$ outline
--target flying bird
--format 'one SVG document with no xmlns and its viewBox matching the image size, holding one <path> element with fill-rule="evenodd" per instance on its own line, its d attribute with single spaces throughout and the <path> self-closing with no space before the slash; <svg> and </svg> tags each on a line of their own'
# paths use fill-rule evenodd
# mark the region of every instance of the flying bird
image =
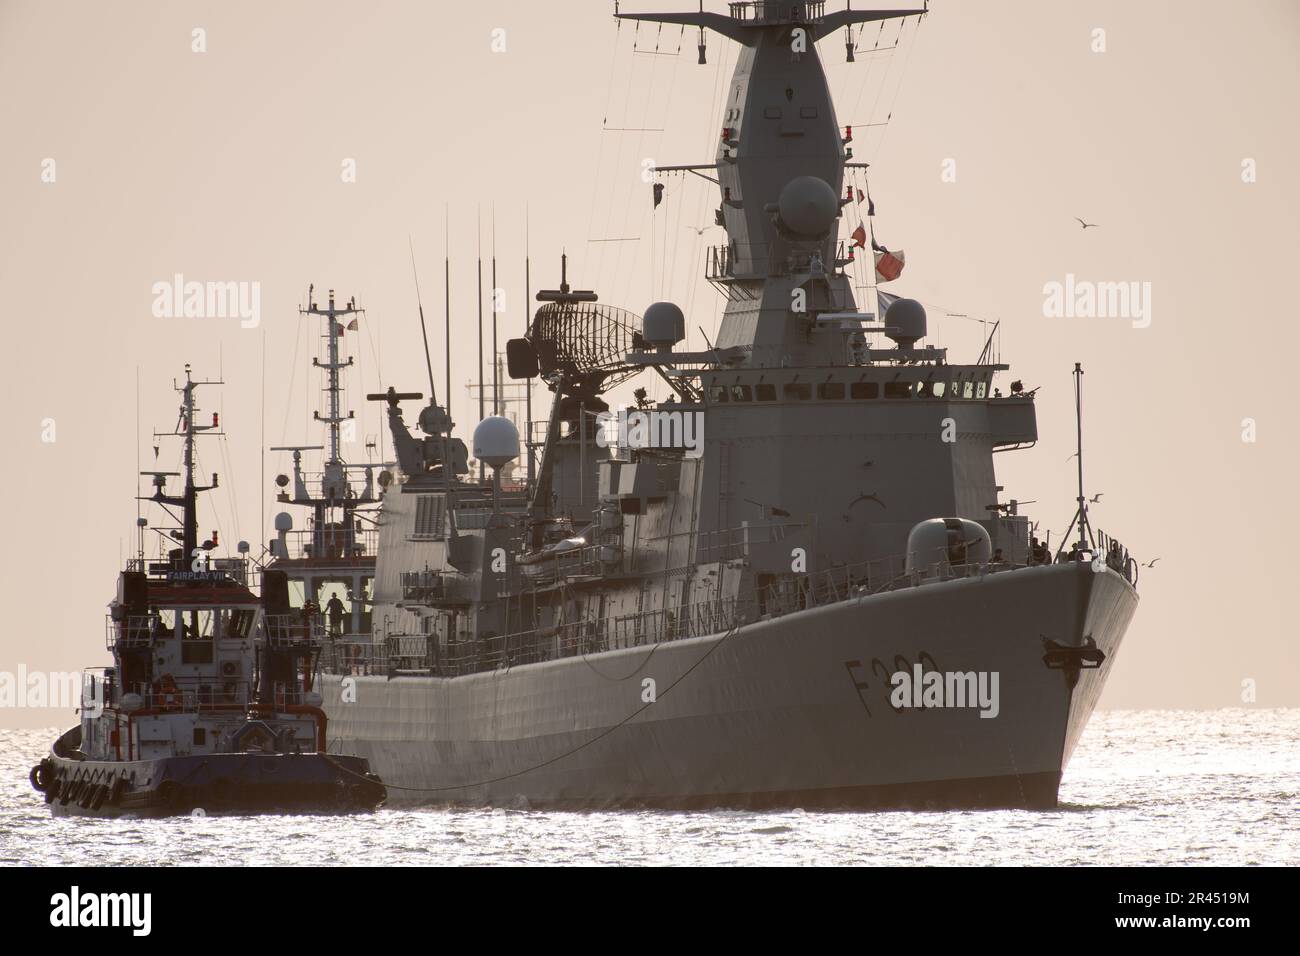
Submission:
<svg viewBox="0 0 1300 956">
<path fill-rule="evenodd" d="M 1147 563 L 1143 563 L 1141 567 L 1149 568 L 1153 568 L 1158 561 L 1162 559 L 1158 557 Z"/>
<path fill-rule="evenodd" d="M 1078 217 L 1075 217 L 1076 221 L 1080 223 L 1081 227 L 1085 230 L 1091 227 L 1097 227 L 1098 224 L 1093 224 L 1085 222 L 1084 220 Z"/>
<path fill-rule="evenodd" d="M 707 226 L 705 227 L 696 227 L 688 225 L 683 227 L 695 231 L 698 235 L 702 236 L 707 229 L 712 227 Z"/>
<path fill-rule="evenodd" d="M 1098 493 L 1089 499 L 1090 503 L 1099 503 L 1100 500 L 1104 493 Z"/>
</svg>

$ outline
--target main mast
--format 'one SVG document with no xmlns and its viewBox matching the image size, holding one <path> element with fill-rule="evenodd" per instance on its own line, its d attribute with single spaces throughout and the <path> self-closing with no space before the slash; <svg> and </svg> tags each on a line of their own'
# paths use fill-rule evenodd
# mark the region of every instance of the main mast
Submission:
<svg viewBox="0 0 1300 956">
<path fill-rule="evenodd" d="M 615 13 L 618 18 L 699 27 L 703 62 L 703 32 L 709 29 L 742 45 L 725 104 L 715 159 L 713 163 L 659 167 L 660 174 L 692 172 L 716 183 L 722 196 L 714 220 L 727 231 L 727 244 L 710 250 L 706 276 L 729 297 L 715 345 L 742 350 L 740 364 L 761 367 L 831 365 L 840 337 L 816 320 L 820 312 L 855 313 L 850 277 L 843 270 L 853 260 L 839 250 L 838 229 L 841 208 L 853 200 L 842 197 L 845 168 L 864 165 L 852 162 L 851 133 L 840 130 L 816 42 L 835 30 L 856 24 L 923 14 L 925 9 L 853 10 L 825 13 L 825 3 L 808 0 L 730 2 L 728 15 L 703 12 L 687 13 Z"/>
</svg>

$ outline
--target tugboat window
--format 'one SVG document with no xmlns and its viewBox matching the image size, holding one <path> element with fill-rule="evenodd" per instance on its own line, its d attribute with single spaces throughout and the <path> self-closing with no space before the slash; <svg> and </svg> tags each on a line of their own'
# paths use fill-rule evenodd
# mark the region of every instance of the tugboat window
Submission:
<svg viewBox="0 0 1300 956">
<path fill-rule="evenodd" d="M 210 610 L 193 610 L 182 613 L 182 664 L 209 664 L 214 660 L 213 647 L 214 612 Z"/>
<path fill-rule="evenodd" d="M 987 384 L 985 380 L 978 381 L 975 398 L 983 399 L 986 395 Z"/>
</svg>

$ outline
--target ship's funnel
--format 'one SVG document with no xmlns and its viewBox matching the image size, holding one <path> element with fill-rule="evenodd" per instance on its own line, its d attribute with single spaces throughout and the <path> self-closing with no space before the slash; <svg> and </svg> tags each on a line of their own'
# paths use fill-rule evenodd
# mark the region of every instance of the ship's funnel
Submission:
<svg viewBox="0 0 1300 956">
<path fill-rule="evenodd" d="M 833 188 L 824 180 L 815 176 L 801 176 L 789 181 L 782 189 L 777 203 L 779 216 L 782 227 L 789 232 L 805 239 L 817 239 L 826 235 L 834 222 L 839 210 L 838 198 Z"/>
</svg>

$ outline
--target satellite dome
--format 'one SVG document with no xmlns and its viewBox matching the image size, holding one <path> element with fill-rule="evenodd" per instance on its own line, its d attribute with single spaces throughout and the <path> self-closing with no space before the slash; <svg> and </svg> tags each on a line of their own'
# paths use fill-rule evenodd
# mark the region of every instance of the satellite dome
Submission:
<svg viewBox="0 0 1300 956">
<path fill-rule="evenodd" d="M 519 437 L 517 428 L 509 419 L 499 416 L 491 416 L 481 421 L 475 429 L 473 436 L 473 454 L 481 461 L 496 469 L 519 457 Z"/>
<path fill-rule="evenodd" d="M 274 527 L 277 532 L 287 532 L 293 529 L 293 524 L 292 516 L 286 512 L 279 512 L 274 519 Z"/>
<path fill-rule="evenodd" d="M 927 319 L 924 307 L 916 299 L 900 298 L 892 302 L 885 311 L 884 322 L 887 328 L 886 334 L 902 348 L 911 348 L 915 342 L 927 334 Z"/>
<path fill-rule="evenodd" d="M 838 213 L 838 198 L 831 186 L 819 177 L 811 176 L 801 176 L 791 180 L 782 188 L 778 201 L 778 209 L 781 223 L 790 231 L 807 238 L 820 238 L 828 232 Z"/>
<path fill-rule="evenodd" d="M 681 309 L 673 302 L 655 302 L 646 309 L 642 322 L 643 328 L 643 337 L 646 343 L 652 346 L 671 346 L 685 339 L 685 318 Z"/>
</svg>

